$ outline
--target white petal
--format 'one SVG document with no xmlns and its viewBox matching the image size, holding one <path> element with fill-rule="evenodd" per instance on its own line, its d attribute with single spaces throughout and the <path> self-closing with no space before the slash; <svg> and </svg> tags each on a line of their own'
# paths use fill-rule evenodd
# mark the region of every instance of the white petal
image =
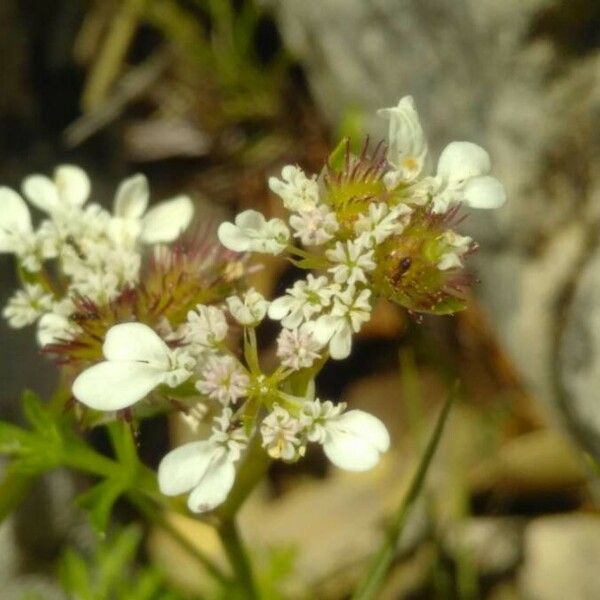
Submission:
<svg viewBox="0 0 600 600">
<path fill-rule="evenodd" d="M 389 435 L 381 422 L 376 418 L 362 411 L 353 410 L 341 416 L 339 420 L 328 429 L 328 437 L 324 445 L 325 454 L 335 465 L 346 470 L 355 471 L 363 471 L 368 470 L 375 466 L 379 460 L 380 454 L 389 448 Z"/>
<path fill-rule="evenodd" d="M 60 198 L 68 204 L 72 206 L 81 206 L 85 203 L 89 196 L 91 187 L 90 181 L 84 170 L 74 165 L 61 165 L 55 171 L 54 179 Z"/>
<path fill-rule="evenodd" d="M 193 490 L 188 499 L 188 506 L 191 511 L 198 513 L 206 512 L 212 510 L 225 501 L 233 485 L 235 478 L 235 468 L 233 462 L 225 455 L 209 466 L 204 476 L 195 489 Z"/>
<path fill-rule="evenodd" d="M 462 142 L 456 141 L 448 144 L 442 152 L 439 159 L 437 173 L 448 181 L 457 182 L 465 180 L 469 178 L 488 174 L 491 169 L 491 165 L 489 155 L 482 147 L 470 142 Z"/>
<path fill-rule="evenodd" d="M 323 446 L 324 451 L 328 459 L 339 468 L 350 471 L 365 471 L 371 469 L 378 463 L 380 455 L 378 451 L 372 446 L 361 439 L 350 436 L 335 435 L 325 442 Z"/>
<path fill-rule="evenodd" d="M 45 212 L 52 212 L 60 208 L 61 204 L 57 189 L 55 183 L 49 178 L 43 175 L 32 175 L 25 179 L 22 186 L 23 192 L 33 205 Z"/>
<path fill-rule="evenodd" d="M 116 193 L 114 201 L 114 215 L 128 219 L 140 219 L 146 210 L 149 198 L 149 189 L 148 182 L 145 176 L 141 174 L 137 174 L 124 180 L 119 186 Z"/>
<path fill-rule="evenodd" d="M 93 366 L 82 372 L 74 381 L 72 390 L 75 397 L 80 401 L 90 407 L 99 410 L 108 411 L 119 410 L 130 406 L 142 399 L 151 391 L 163 382 L 164 372 L 150 365 L 135 361 L 121 361 L 117 362 L 107 361 Z"/>
<path fill-rule="evenodd" d="M 385 426 L 380 419 L 369 413 L 358 409 L 354 409 L 343 413 L 337 422 L 337 425 L 347 432 L 361 437 L 366 440 L 376 448 L 381 453 L 385 452 L 389 449 L 390 441 L 389 434 Z"/>
<path fill-rule="evenodd" d="M 261 230 L 264 228 L 266 221 L 264 216 L 259 212 L 251 209 L 241 212 L 235 219 L 235 224 L 239 227 L 243 229 Z"/>
<path fill-rule="evenodd" d="M 501 207 L 506 201 L 506 193 L 503 184 L 495 178 L 490 176 L 483 176 L 474 178 L 468 181 L 464 189 L 463 196 L 463 200 L 465 204 L 473 208 L 484 209 L 493 209 Z"/>
<path fill-rule="evenodd" d="M 269 318 L 275 320 L 279 320 L 285 317 L 289 312 L 295 304 L 295 300 L 289 296 L 285 295 L 277 298 L 269 304 L 268 312 Z"/>
<path fill-rule="evenodd" d="M 10 243 L 10 238 L 12 233 L 17 232 L 27 234 L 31 233 L 31 220 L 29 211 L 23 199 L 14 191 L 7 187 L 0 187 L 0 252 L 11 252 L 13 249 Z"/>
<path fill-rule="evenodd" d="M 337 330 L 332 337 L 330 341 L 329 347 L 331 358 L 337 360 L 341 360 L 346 358 L 350 355 L 352 343 L 352 331 L 349 324 L 346 323 L 342 326 L 337 328 Z"/>
<path fill-rule="evenodd" d="M 158 482 L 160 490 L 164 495 L 175 496 L 187 492 L 196 487 L 204 475 L 214 452 L 214 446 L 207 441 L 199 441 L 186 444 L 171 451 L 161 460 L 158 470 Z"/>
<path fill-rule="evenodd" d="M 248 251 L 250 244 L 248 237 L 244 234 L 240 228 L 230 222 L 223 222 L 218 229 L 218 237 L 222 245 L 231 250 L 237 252 L 244 252 Z"/>
<path fill-rule="evenodd" d="M 151 361 L 158 366 L 164 365 L 164 369 L 168 369 L 168 362 L 169 348 L 156 332 L 146 325 L 139 323 L 124 323 L 113 326 L 107 333 L 103 347 L 104 356 L 110 361 Z"/>
<path fill-rule="evenodd" d="M 142 220 L 143 227 L 141 237 L 142 241 L 146 243 L 169 242 L 175 240 L 188 226 L 193 216 L 193 204 L 190 198 L 186 196 L 179 196 L 175 198 L 158 204 L 149 210 Z"/>
<path fill-rule="evenodd" d="M 316 320 L 314 327 L 313 335 L 318 342 L 323 345 L 329 342 L 331 338 L 335 333 L 339 325 L 339 318 L 331 315 L 323 315 Z"/>
<path fill-rule="evenodd" d="M 37 337 L 38 346 L 43 347 L 48 344 L 56 342 L 64 331 L 63 335 L 68 336 L 68 329 L 71 323 L 67 317 L 50 312 L 43 314 L 38 322 Z"/>
</svg>

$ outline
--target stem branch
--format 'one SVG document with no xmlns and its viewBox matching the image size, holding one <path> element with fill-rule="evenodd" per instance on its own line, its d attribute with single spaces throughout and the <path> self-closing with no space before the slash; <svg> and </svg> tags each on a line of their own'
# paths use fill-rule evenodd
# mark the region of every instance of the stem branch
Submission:
<svg viewBox="0 0 600 600">
<path fill-rule="evenodd" d="M 256 588 L 250 562 L 242 541 L 235 521 L 232 519 L 221 522 L 218 528 L 218 533 L 235 575 L 235 580 L 244 593 L 244 597 L 250 600 L 259 598 Z"/>
<path fill-rule="evenodd" d="M 353 595 L 353 600 L 371 600 L 375 597 L 382 584 L 396 553 L 397 545 L 408 516 L 421 491 L 430 465 L 441 438 L 450 408 L 457 396 L 458 385 L 454 384 L 442 409 L 433 432 L 421 457 L 414 476 L 394 518 L 387 531 L 383 543 L 371 563 L 366 576 Z"/>
</svg>

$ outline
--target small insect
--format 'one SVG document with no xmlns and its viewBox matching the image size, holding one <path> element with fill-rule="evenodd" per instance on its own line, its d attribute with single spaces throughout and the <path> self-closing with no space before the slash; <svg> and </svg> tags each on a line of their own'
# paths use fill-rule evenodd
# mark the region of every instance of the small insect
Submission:
<svg viewBox="0 0 600 600">
<path fill-rule="evenodd" d="M 412 265 L 412 259 L 409 257 L 402 258 L 394 269 L 389 277 L 390 281 L 395 285 L 399 284 L 401 279 Z"/>
</svg>

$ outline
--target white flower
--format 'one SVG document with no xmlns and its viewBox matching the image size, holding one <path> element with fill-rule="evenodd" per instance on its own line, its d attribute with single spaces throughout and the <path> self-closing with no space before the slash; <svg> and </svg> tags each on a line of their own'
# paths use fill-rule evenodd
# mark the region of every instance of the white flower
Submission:
<svg viewBox="0 0 600 600">
<path fill-rule="evenodd" d="M 236 295 L 228 297 L 226 300 L 230 313 L 240 324 L 245 326 L 256 325 L 262 321 L 266 315 L 269 303 L 263 296 L 252 287 L 244 293 L 242 298 Z"/>
<path fill-rule="evenodd" d="M 368 213 L 360 215 L 355 223 L 354 227 L 355 233 L 359 236 L 366 233 L 366 238 L 370 247 L 375 246 L 381 243 L 390 236 L 400 234 L 404 229 L 408 223 L 412 210 L 404 204 L 399 204 L 395 207 L 389 208 L 387 203 L 382 202 L 380 203 L 370 203 L 368 207 Z"/>
<path fill-rule="evenodd" d="M 226 248 L 238 252 L 257 252 L 276 255 L 282 252 L 286 248 L 291 234 L 282 219 L 272 218 L 268 222 L 262 214 L 254 210 L 246 210 L 236 216 L 235 223 L 225 222 L 221 224 L 218 230 L 218 238 Z"/>
<path fill-rule="evenodd" d="M 451 230 L 449 230 L 442 234 L 441 238 L 452 250 L 449 251 L 443 254 L 437 265 L 437 268 L 442 271 L 454 268 L 459 268 L 463 266 L 462 260 L 462 256 L 471 249 L 473 240 L 468 236 L 463 236 Z"/>
<path fill-rule="evenodd" d="M 88 199 L 91 187 L 87 174 L 79 167 L 72 165 L 61 165 L 55 169 L 53 179 L 39 174 L 28 176 L 23 183 L 23 192 L 33 205 L 45 212 L 51 214 L 63 212 L 72 209 L 80 209 Z"/>
<path fill-rule="evenodd" d="M 314 176 L 309 179 L 298 166 L 287 165 L 282 170 L 282 180 L 273 177 L 269 177 L 268 184 L 271 190 L 282 198 L 284 206 L 287 210 L 302 213 L 314 209 L 319 202 L 319 191 L 317 182 Z"/>
<path fill-rule="evenodd" d="M 294 237 L 299 238 L 303 245 L 321 245 L 333 238 L 334 234 L 339 228 L 335 213 L 330 210 L 327 205 L 323 204 L 319 206 L 303 212 L 298 215 L 290 215 L 289 222 L 291 226 L 295 231 Z"/>
<path fill-rule="evenodd" d="M 488 153 L 478 145 L 468 142 L 451 142 L 442 152 L 439 159 L 436 178 L 438 190 L 433 199 L 433 211 L 439 213 L 443 213 L 453 204 L 462 203 L 472 208 L 489 209 L 497 208 L 503 205 L 507 199 L 503 185 L 496 178 L 489 176 L 491 165 Z"/>
<path fill-rule="evenodd" d="M 386 174 L 384 181 L 389 190 L 395 187 L 400 183 L 409 183 L 415 180 L 423 170 L 427 154 L 427 143 L 415 106 L 413 98 L 409 96 L 402 97 L 396 107 L 387 108 L 379 110 L 377 114 L 390 119 L 388 138 L 389 146 L 387 156 L 388 161 L 394 170 Z"/>
<path fill-rule="evenodd" d="M 353 285 L 358 281 L 367 284 L 365 273 L 374 269 L 376 265 L 373 259 L 373 249 L 368 248 L 368 236 L 364 235 L 354 240 L 349 240 L 345 242 L 337 241 L 334 248 L 326 251 L 326 257 L 332 262 L 337 264 L 327 270 L 333 274 L 335 282 Z"/>
<path fill-rule="evenodd" d="M 238 399 L 243 397 L 248 393 L 249 378 L 242 366 L 236 359 L 228 355 L 223 356 L 209 356 L 201 369 L 201 379 L 196 382 L 196 388 L 202 393 L 214 400 L 218 401 L 225 406 L 231 403 L 235 403 Z"/>
<path fill-rule="evenodd" d="M 42 315 L 39 320 L 37 328 L 37 339 L 38 345 L 42 348 L 46 345 L 70 340 L 77 335 L 80 330 L 77 325 L 64 316 L 53 312 L 49 312 Z"/>
<path fill-rule="evenodd" d="M 74 305 L 71 299 L 67 297 L 55 303 L 50 311 L 42 315 L 38 322 L 37 329 L 37 341 L 39 346 L 43 347 L 49 344 L 64 341 L 68 341 L 74 337 L 81 331 L 79 326 L 69 318 L 75 309 Z"/>
<path fill-rule="evenodd" d="M 185 342 L 192 344 L 196 344 L 205 348 L 211 348 L 224 340 L 228 332 L 228 326 L 223 311 L 213 306 L 198 304 L 194 310 L 188 312 L 187 319 L 187 323 L 182 326 Z"/>
<path fill-rule="evenodd" d="M 160 203 L 148 210 L 149 194 L 148 182 L 145 176 L 141 174 L 137 174 L 123 181 L 117 190 L 114 201 L 114 217 L 111 224 L 111 232 L 115 241 L 128 245 L 139 238 L 142 242 L 150 244 L 173 241 L 187 228 L 193 216 L 193 205 L 190 198 L 182 195 Z"/>
<path fill-rule="evenodd" d="M 272 412 L 263 419 L 260 429 L 264 447 L 272 458 L 287 461 L 291 461 L 296 459 L 303 455 L 305 448 L 299 435 L 302 428 L 302 426 L 298 419 L 291 416 L 288 411 L 278 405 L 274 405 Z"/>
<path fill-rule="evenodd" d="M 303 323 L 300 327 L 293 329 L 283 328 L 277 340 L 277 355 L 280 359 L 280 364 L 293 370 L 311 367 L 315 360 L 319 359 L 322 345 L 313 335 L 313 322 Z"/>
<path fill-rule="evenodd" d="M 32 227 L 30 214 L 26 204 L 19 194 L 7 187 L 0 187 L 0 253 L 13 253 L 19 258 L 27 270 L 34 272 L 40 269 L 38 241 Z"/>
<path fill-rule="evenodd" d="M 352 471 L 364 471 L 373 468 L 378 462 L 382 453 L 388 450 L 390 443 L 389 435 L 383 423 L 372 415 L 360 410 L 351 410 L 344 413 L 345 404 L 334 406 L 330 401 L 322 402 L 317 399 L 306 404 L 303 410 L 303 420 L 307 429 L 308 440 L 322 444 L 325 453 L 331 462 L 340 468 Z"/>
<path fill-rule="evenodd" d="M 191 376 L 195 362 L 188 352 L 181 348 L 172 351 L 166 344 L 149 326 L 139 323 L 125 323 L 114 326 L 107 332 L 102 352 L 107 360 L 84 370 L 76 379 L 73 385 L 73 393 L 78 400 L 90 407 L 98 410 L 111 411 L 123 409 L 141 400 L 157 386 L 164 384 L 174 387 L 182 383 Z"/>
<path fill-rule="evenodd" d="M 310 319 L 331 304 L 331 298 L 339 292 L 339 284 L 330 284 L 328 279 L 324 276 L 316 278 L 309 273 L 306 280 L 296 281 L 292 288 L 288 288 L 285 295 L 278 298 L 271 302 L 268 311 L 270 319 L 280 320 L 283 327 L 293 329 L 299 326 L 302 322 Z"/>
<path fill-rule="evenodd" d="M 7 319 L 9 326 L 13 328 L 21 328 L 33 323 L 45 312 L 52 308 L 53 300 L 52 294 L 47 293 L 41 285 L 37 284 L 29 284 L 25 283 L 23 289 L 16 291 L 14 295 L 10 298 L 2 313 L 5 319 Z"/>
<path fill-rule="evenodd" d="M 218 427 L 213 428 L 213 435 L 207 440 L 189 443 L 172 450 L 161 461 L 158 471 L 159 490 L 165 495 L 174 496 L 190 492 L 187 503 L 190 510 L 197 513 L 209 512 L 226 500 L 235 480 L 235 465 L 247 443 L 247 438 L 240 428 L 229 431 L 231 412 L 225 408 L 221 417 L 216 419 Z"/>
<path fill-rule="evenodd" d="M 214 417 L 215 426 L 213 426 L 210 441 L 216 444 L 224 446 L 233 460 L 239 460 L 244 449 L 247 447 L 248 439 L 243 427 L 234 427 L 232 419 L 234 413 L 230 407 L 224 407 L 220 415 Z"/>
<path fill-rule="evenodd" d="M 313 400 L 306 401 L 302 409 L 300 420 L 303 426 L 306 431 L 307 439 L 312 442 L 323 444 L 327 438 L 327 434 L 325 426 L 328 421 L 339 416 L 346 409 L 346 403 L 341 403 L 334 405 L 330 400 L 322 402 L 317 398 Z"/>
<path fill-rule="evenodd" d="M 341 294 L 334 298 L 334 304 L 330 314 L 324 315 L 318 318 L 315 325 L 314 334 L 317 340 L 324 345 L 329 343 L 329 351 L 332 359 L 343 359 L 349 356 L 351 349 L 353 332 L 357 333 L 361 329 L 362 324 L 369 321 L 371 312 L 371 307 L 369 300 L 371 293 L 369 289 L 364 289 L 357 294 L 355 288 L 351 286 Z"/>
<path fill-rule="evenodd" d="M 75 269 L 73 264 L 71 264 L 71 274 L 72 280 L 69 287 L 69 292 L 86 297 L 100 304 L 104 304 L 109 302 L 118 296 L 120 288 L 120 283 L 116 273 L 109 270 L 87 268 L 86 264 L 80 264 L 78 269 Z"/>
</svg>

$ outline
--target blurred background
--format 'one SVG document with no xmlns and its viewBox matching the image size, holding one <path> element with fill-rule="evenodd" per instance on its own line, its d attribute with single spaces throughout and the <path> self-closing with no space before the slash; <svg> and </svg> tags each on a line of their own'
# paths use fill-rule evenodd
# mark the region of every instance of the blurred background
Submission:
<svg viewBox="0 0 600 600">
<path fill-rule="evenodd" d="M 415 324 L 396 307 L 382 302 L 350 359 L 328 366 L 319 378 L 320 394 L 376 413 L 392 430 L 393 449 L 375 472 L 360 476 L 333 471 L 316 451 L 298 466 L 276 467 L 242 512 L 242 529 L 254 556 L 266 598 L 348 598 L 364 560 L 376 549 L 386 518 L 401 496 L 417 454 L 451 384 L 458 376 L 464 385 L 461 402 L 455 407 L 425 492 L 411 519 L 382 598 L 594 600 L 600 597 L 600 515 L 595 460 L 600 458 L 600 83 L 600 3 L 596 0 L 17 0 L 1 0 L 0 15 L 0 183 L 18 189 L 24 176 L 70 161 L 87 169 L 93 182 L 93 200 L 109 206 L 118 181 L 137 170 L 149 175 L 154 201 L 185 191 L 194 198 L 201 219 L 217 221 L 250 206 L 275 216 L 282 209 L 266 190 L 265 179 L 290 162 L 316 173 L 339 135 L 384 137 L 386 127 L 373 114 L 408 94 L 414 95 L 434 156 L 452 139 L 472 140 L 488 149 L 496 176 L 506 184 L 509 202 L 502 210 L 469 215 L 463 229 L 482 244 L 472 266 L 480 279 L 468 310 L 452 318 L 434 317 Z M 58 471 L 40 481 L 17 513 L 0 526 L 0 598 L 68 598 L 69 578 L 78 569 L 93 581 L 94 600 L 134 598 L 116 590 L 123 571 L 156 584 L 148 598 L 217 598 L 192 560 L 159 532 L 145 526 L 126 505 L 119 507 L 111 537 L 97 539 L 72 500 L 87 482 Z M 31 330 L 13 332 L 0 323 L 0 418 L 19 422 L 19 395 L 26 386 L 48 397 L 56 383 L 56 369 L 37 351 Z M 140 444 L 143 457 L 154 466 L 169 443 L 169 424 L 159 418 L 143 425 Z M 267 295 L 280 291 L 298 275 L 274 259 L 251 282 Z M 218 541 L 202 523 L 174 520 L 173 525 L 218 559 Z M 0 256 L 0 302 L 4 304 L 17 283 L 11 258 Z"/>
</svg>

